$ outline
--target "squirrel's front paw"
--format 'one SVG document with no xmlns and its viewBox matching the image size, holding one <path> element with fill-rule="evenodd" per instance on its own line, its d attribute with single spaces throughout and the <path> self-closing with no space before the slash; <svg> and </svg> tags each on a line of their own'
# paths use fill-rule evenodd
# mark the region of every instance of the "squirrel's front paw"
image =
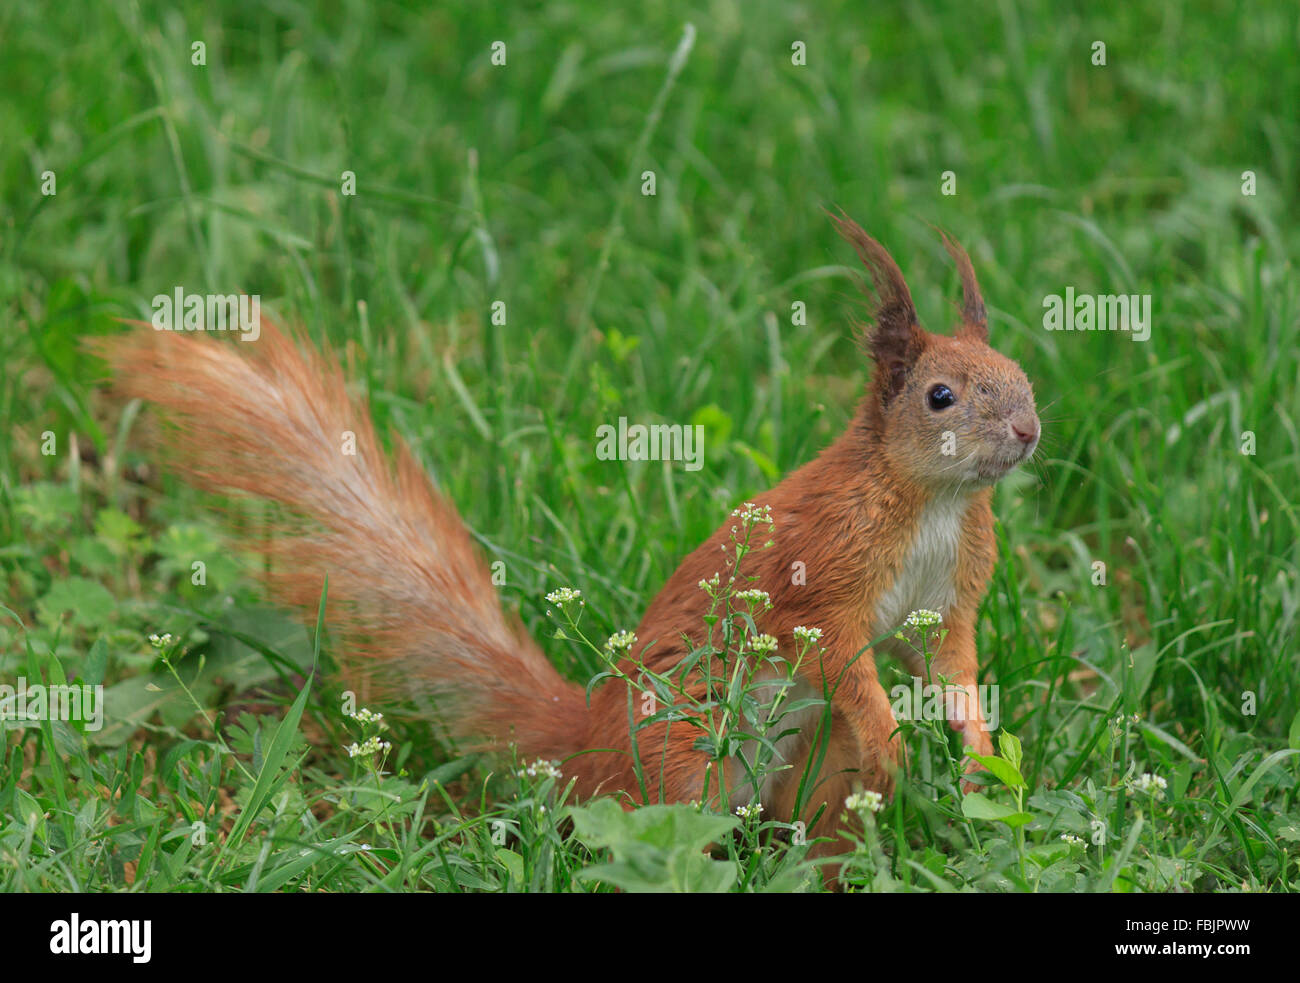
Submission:
<svg viewBox="0 0 1300 983">
<path fill-rule="evenodd" d="M 993 753 L 992 743 L 980 709 L 974 686 L 966 687 L 954 687 L 945 694 L 946 712 L 950 727 L 962 735 L 965 746 L 972 747 L 977 754 L 988 755 Z"/>
<path fill-rule="evenodd" d="M 994 751 L 990 736 L 982 720 L 977 720 L 962 725 L 956 728 L 962 736 L 963 749 L 969 747 L 977 754 L 984 756 L 994 755 Z M 972 758 L 968 763 L 967 771 L 978 770 L 981 766 Z"/>
<path fill-rule="evenodd" d="M 947 695 L 947 712 L 950 726 L 960 734 L 963 749 L 970 748 L 978 755 L 991 756 L 994 752 L 987 726 L 980 712 L 974 687 L 961 687 L 952 689 Z M 982 766 L 973 758 L 967 760 L 965 771 L 969 774 L 981 770 Z M 966 781 L 961 784 L 964 795 L 979 790 L 982 786 Z"/>
<path fill-rule="evenodd" d="M 970 748 L 977 754 L 984 756 L 991 756 L 994 752 L 988 731 L 981 726 L 977 730 L 973 727 L 962 729 L 962 740 L 963 748 Z M 968 758 L 965 773 L 970 774 L 983 770 L 983 766 L 976 759 Z M 968 781 L 963 781 L 961 786 L 963 794 L 980 791 L 984 786 Z"/>
</svg>

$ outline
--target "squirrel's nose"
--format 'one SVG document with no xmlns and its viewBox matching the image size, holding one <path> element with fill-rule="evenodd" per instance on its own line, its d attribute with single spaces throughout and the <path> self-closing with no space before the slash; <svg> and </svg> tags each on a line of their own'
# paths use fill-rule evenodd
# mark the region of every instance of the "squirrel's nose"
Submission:
<svg viewBox="0 0 1300 983">
<path fill-rule="evenodd" d="M 1036 418 L 1032 418 L 1021 420 L 1013 420 L 1010 425 L 1013 433 L 1022 443 L 1029 444 L 1038 438 L 1040 431 L 1040 425 Z"/>
</svg>

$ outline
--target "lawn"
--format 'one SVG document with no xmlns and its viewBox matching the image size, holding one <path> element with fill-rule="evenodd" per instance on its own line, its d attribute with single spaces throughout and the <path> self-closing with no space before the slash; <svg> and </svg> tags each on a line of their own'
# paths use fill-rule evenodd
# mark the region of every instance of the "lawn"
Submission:
<svg viewBox="0 0 1300 983">
<path fill-rule="evenodd" d="M 951 747 L 909 726 L 909 771 L 842 864 L 840 888 L 886 891 L 1292 891 L 1300 884 L 1300 581 L 1300 237 L 1294 221 L 1300 153 L 1300 10 L 1285 4 L 1060 4 L 672 2 L 623 8 L 581 0 L 496 4 L 109 1 L 95 6 L 8 4 L 0 14 L 0 305 L 0 683 L 103 685 L 104 720 L 0 721 L 0 891 L 534 891 L 823 889 L 786 817 L 726 818 L 684 806 L 626 813 L 598 802 L 570 812 L 564 775 L 461 751 L 412 702 L 355 699 L 384 718 L 388 754 L 350 757 L 344 748 L 381 732 L 358 719 L 329 633 L 265 600 L 254 559 L 224 547 L 226 529 L 264 522 L 258 505 L 214 502 L 171 474 L 151 410 L 114 399 L 86 338 L 116 333 L 173 291 L 258 294 L 265 313 L 334 348 L 382 433 L 401 435 L 504 575 L 498 591 L 565 675 L 583 683 L 602 668 L 598 654 L 557 636 L 548 591 L 581 589 L 592 638 L 631 628 L 677 564 L 739 505 L 815 455 L 846 426 L 871 370 L 854 340 L 861 271 L 825 214 L 841 207 L 893 252 L 930 330 L 949 331 L 961 289 L 935 226 L 969 250 L 988 306 L 992 346 L 1022 364 L 1036 390 L 1045 433 L 1034 461 L 995 489 L 1000 558 L 977 628 L 983 682 L 999 685 L 999 719 L 1021 756 L 973 815 L 944 769 Z M 620 420 L 704 426 L 703 466 L 600 460 L 596 432 Z M 1045 304 L 1066 293 L 1150 297 L 1149 338 L 1130 331 L 1046 331 Z M 912 679 L 882 660 L 886 688 Z"/>
</svg>

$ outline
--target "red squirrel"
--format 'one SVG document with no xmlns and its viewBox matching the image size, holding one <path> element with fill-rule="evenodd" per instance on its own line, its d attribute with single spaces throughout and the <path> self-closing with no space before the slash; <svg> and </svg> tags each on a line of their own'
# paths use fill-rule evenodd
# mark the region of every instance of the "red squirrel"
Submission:
<svg viewBox="0 0 1300 983">
<path fill-rule="evenodd" d="M 275 598 L 314 614 L 328 574 L 327 622 L 342 638 L 344 664 L 381 666 L 416 694 L 433 693 L 453 734 L 515 744 L 522 756 L 561 759 L 579 797 L 623 792 L 628 800 L 683 802 L 701 799 L 706 762 L 692 727 L 659 723 L 638 732 L 642 779 L 634 771 L 625 687 L 607 683 L 587 697 L 583 686 L 563 679 L 515 619 L 504 616 L 488 568 L 451 503 L 436 491 L 400 439 L 386 460 L 364 404 L 349 398 L 338 362 L 266 324 L 258 341 L 243 346 L 140 327 L 102 346 L 122 393 L 156 403 L 172 426 L 173 461 L 195 484 L 213 491 L 251 495 L 281 503 L 295 519 L 270 538 L 244 544 L 267 554 L 266 577 Z M 871 381 L 846 431 L 817 457 L 753 501 L 775 521 L 775 546 L 752 554 L 748 573 L 772 600 L 758 627 L 789 648 L 797 625 L 821 629 L 822 660 L 800 666 L 800 683 L 821 694 L 826 679 L 835 687 L 819 780 L 808 806 L 838 816 L 855 787 L 890 793 L 898 756 L 897 722 L 867 646 L 873 639 L 917 676 L 925 670 L 913 648 L 891 636 L 913 609 L 938 611 L 947 631 L 934 657 L 932 671 L 965 688 L 971 698 L 949 697 L 949 722 L 977 753 L 993 752 L 977 698 L 975 620 L 997 559 L 990 486 L 1033 454 L 1041 433 L 1031 386 L 1020 367 L 989 347 L 986 313 L 970 259 L 944 234 L 964 288 L 960 324 L 950 337 L 921 329 L 907 284 L 887 250 L 846 217 L 831 218 L 870 272 L 875 299 L 863 345 L 874 365 Z M 689 651 L 685 637 L 698 638 L 709 599 L 698 583 L 721 572 L 733 518 L 684 560 L 649 606 L 635 632 L 644 665 L 666 673 Z M 800 774 L 813 746 L 811 714 L 780 747 L 794 767 L 770 774 L 758 792 L 767 818 L 792 821 Z M 797 561 L 806 572 L 800 584 L 789 573 Z M 342 452 L 347 435 L 354 435 L 355 454 Z"/>
</svg>

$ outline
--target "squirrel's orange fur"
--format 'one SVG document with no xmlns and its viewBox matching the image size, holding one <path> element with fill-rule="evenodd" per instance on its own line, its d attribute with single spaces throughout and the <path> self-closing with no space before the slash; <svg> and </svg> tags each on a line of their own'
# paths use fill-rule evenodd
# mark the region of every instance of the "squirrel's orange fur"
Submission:
<svg viewBox="0 0 1300 983">
<path fill-rule="evenodd" d="M 287 505 L 296 522 L 269 540 L 246 544 L 266 552 L 270 588 L 280 600 L 314 613 L 325 574 L 329 575 L 328 621 L 343 638 L 346 662 L 398 674 L 413 691 L 436 695 L 454 733 L 515 742 L 524 756 L 559 758 L 595 747 L 615 750 L 576 756 L 565 767 L 581 796 L 622 791 L 640 797 L 631 757 L 625 690 L 614 684 L 596 688 L 589 708 L 581 686 L 562 679 L 533 642 L 502 612 L 487 568 L 452 505 L 439 495 L 399 440 L 391 464 L 382 453 L 364 406 L 349 399 L 337 363 L 265 324 L 259 342 L 237 345 L 142 327 L 102 346 L 123 394 L 157 403 L 173 428 L 177 464 L 195 483 L 215 491 L 245 493 Z M 795 626 L 820 627 L 826 657 L 801 666 L 802 682 L 820 697 L 824 684 L 835 691 L 827 749 L 807 815 L 824 802 L 834 816 L 854 785 L 888 792 L 897 755 L 896 722 L 867 646 L 915 607 L 939 606 L 947 631 L 932 668 L 975 693 L 975 619 L 996 560 L 990 484 L 1033 452 L 1040 432 L 1031 389 L 1020 368 L 988 347 L 986 316 L 969 258 L 945 236 L 963 283 L 962 322 L 953 337 L 930 334 L 920 327 L 904 277 L 883 247 L 846 218 L 835 221 L 871 272 L 877 300 L 865 345 L 877 369 L 848 429 L 814 460 L 753 501 L 771 508 L 776 546 L 749 554 L 747 569 L 774 604 L 757 625 L 789 650 Z M 688 651 L 682 635 L 699 640 L 708 599 L 697 583 L 725 570 L 723 546 L 729 542 L 733 518 L 686 558 L 648 608 L 637 630 L 636 652 L 655 670 L 669 671 Z M 642 729 L 638 749 L 651 800 L 688 801 L 701 797 L 706 757 L 693 747 L 700 731 L 681 723 Z M 806 715 L 801 733 L 781 746 L 793 767 L 776 773 L 761 791 L 767 817 L 789 820 L 819 715 Z M 977 700 L 950 700 L 952 723 L 977 752 L 992 750 Z M 920 675 L 911 647 L 890 643 L 887 648 Z M 936 387 L 947 387 L 955 402 L 936 410 L 929 402 Z M 355 433 L 356 455 L 341 452 L 346 432 Z M 794 563 L 803 563 L 805 583 L 791 582 Z"/>
</svg>

